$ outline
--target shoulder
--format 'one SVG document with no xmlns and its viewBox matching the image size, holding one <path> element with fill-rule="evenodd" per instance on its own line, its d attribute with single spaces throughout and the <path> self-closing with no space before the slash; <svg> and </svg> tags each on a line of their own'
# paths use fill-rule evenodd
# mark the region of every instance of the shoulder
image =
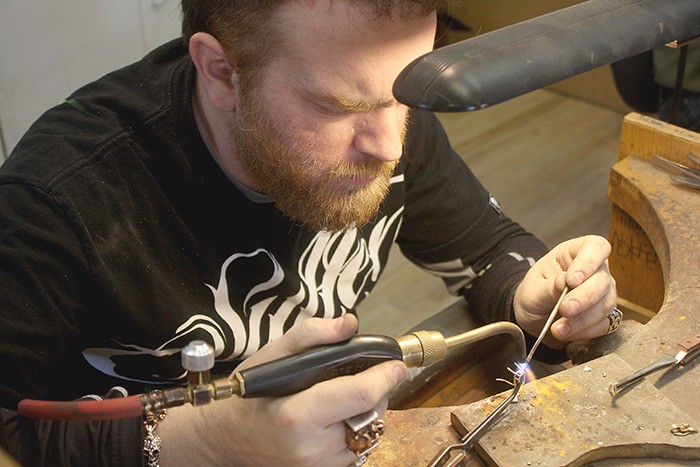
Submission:
<svg viewBox="0 0 700 467">
<path fill-rule="evenodd" d="M 186 50 L 179 40 L 161 46 L 136 63 L 115 71 L 77 90 L 58 105 L 44 113 L 31 127 L 21 140 L 0 169 L 0 185 L 18 181 L 46 188 L 92 164 L 96 160 L 127 146 L 143 132 L 158 124 L 159 120 L 167 117 L 172 108 L 178 105 L 176 93 L 185 95 L 185 84 L 189 61 Z"/>
<path fill-rule="evenodd" d="M 410 115 L 407 127 L 406 139 L 401 164 L 407 171 L 415 171 L 422 172 L 431 168 L 439 168 L 444 158 L 450 159 L 455 157 L 447 135 L 440 121 L 434 112 L 412 109 Z"/>
<path fill-rule="evenodd" d="M 448 138 L 440 121 L 434 112 L 411 109 L 407 128 L 405 150 L 406 154 L 412 154 L 418 152 L 433 151 L 437 148 L 444 150 L 449 146 Z"/>
<path fill-rule="evenodd" d="M 409 116 L 407 136 L 411 136 L 415 137 L 441 130 L 442 126 L 439 120 L 434 112 L 416 109 L 411 109 Z"/>
</svg>

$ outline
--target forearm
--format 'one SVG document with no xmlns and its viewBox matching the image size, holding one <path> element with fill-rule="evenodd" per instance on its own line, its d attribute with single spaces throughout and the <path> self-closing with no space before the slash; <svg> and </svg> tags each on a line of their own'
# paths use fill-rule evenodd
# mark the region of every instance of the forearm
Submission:
<svg viewBox="0 0 700 467">
<path fill-rule="evenodd" d="M 156 433 L 161 437 L 162 445 L 159 464 L 164 467 L 182 465 L 255 465 L 255 451 L 264 449 L 264 444 L 270 440 L 266 436 L 266 428 L 256 426 L 261 421 L 258 415 L 246 412 L 251 402 L 235 399 L 216 401 L 208 405 L 198 407 L 187 405 L 170 409 L 163 421 L 159 423 Z M 257 458 L 264 457 L 258 452 Z"/>
<path fill-rule="evenodd" d="M 21 465 L 51 465 L 55 466 L 70 465 L 101 465 L 108 466 L 139 465 L 141 461 L 142 431 L 140 418 L 108 421 L 97 421 L 91 422 L 36 420 L 23 417 L 14 412 L 2 409 L 10 453 Z"/>
<path fill-rule="evenodd" d="M 467 301 L 471 309 L 487 322 L 502 321 L 515 321 L 513 302 L 516 289 L 533 264 L 548 252 L 544 244 L 517 224 L 504 217 L 502 221 L 490 236 L 489 245 L 482 246 L 484 254 L 478 256 L 473 267 L 478 276 L 466 287 L 460 291 Z"/>
</svg>

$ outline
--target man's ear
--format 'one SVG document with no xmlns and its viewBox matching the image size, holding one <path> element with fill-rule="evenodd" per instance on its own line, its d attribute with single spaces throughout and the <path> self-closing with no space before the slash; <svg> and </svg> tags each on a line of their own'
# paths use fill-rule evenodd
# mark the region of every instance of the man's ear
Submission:
<svg viewBox="0 0 700 467">
<path fill-rule="evenodd" d="M 189 42 L 189 53 L 198 72 L 199 79 L 213 106 L 220 110 L 226 111 L 235 110 L 238 92 L 238 76 L 234 68 L 230 63 L 222 45 L 214 36 L 201 32 L 193 34 Z"/>
</svg>

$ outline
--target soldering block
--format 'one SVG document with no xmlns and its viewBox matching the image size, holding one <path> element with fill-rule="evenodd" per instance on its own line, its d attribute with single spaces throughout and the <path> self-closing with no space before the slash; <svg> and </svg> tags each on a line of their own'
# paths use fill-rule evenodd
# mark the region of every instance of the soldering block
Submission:
<svg viewBox="0 0 700 467">
<path fill-rule="evenodd" d="M 610 383 L 632 373 L 634 369 L 615 353 L 526 384 L 521 389 L 517 399 L 497 423 L 481 438 L 474 450 L 490 465 L 556 465 L 577 466 L 610 459 L 649 459 L 694 460 L 700 459 L 700 435 L 678 436 L 671 431 L 674 425 L 685 423 L 699 429 L 700 424 L 676 405 L 651 383 L 645 380 L 612 398 L 608 390 Z M 463 436 L 489 414 L 511 392 L 507 392 L 455 409 L 452 413 L 452 425 Z"/>
</svg>

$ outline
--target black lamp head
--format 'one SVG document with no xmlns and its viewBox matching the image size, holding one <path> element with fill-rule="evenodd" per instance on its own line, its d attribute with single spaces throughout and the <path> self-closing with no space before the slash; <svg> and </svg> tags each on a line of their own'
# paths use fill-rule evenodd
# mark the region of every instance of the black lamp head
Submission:
<svg viewBox="0 0 700 467">
<path fill-rule="evenodd" d="M 471 111 L 490 106 L 595 68 L 633 56 L 673 41 L 686 39 L 700 35 L 700 0 L 589 0 L 579 4 L 437 49 L 413 61 L 398 76 L 392 89 L 397 100 L 412 107 L 435 111 Z"/>
</svg>

